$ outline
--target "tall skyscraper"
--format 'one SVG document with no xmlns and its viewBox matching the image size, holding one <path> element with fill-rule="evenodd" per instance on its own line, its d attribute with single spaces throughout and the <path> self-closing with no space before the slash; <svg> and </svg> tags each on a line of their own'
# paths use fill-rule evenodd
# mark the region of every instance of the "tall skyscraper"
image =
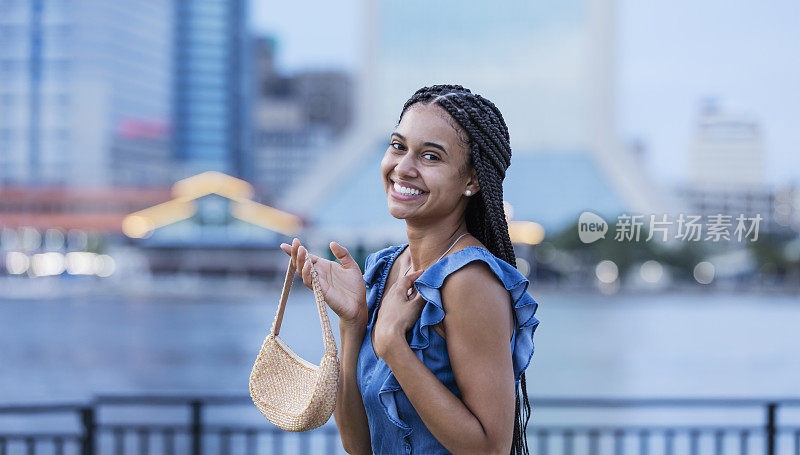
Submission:
<svg viewBox="0 0 800 455">
<path fill-rule="evenodd" d="M 250 158 L 248 137 L 250 112 L 248 105 L 252 84 L 249 70 L 245 15 L 247 2 L 243 0 L 174 0 L 175 16 L 174 90 L 173 109 L 174 128 L 173 151 L 179 166 L 179 175 L 183 177 L 210 170 L 214 170 L 249 179 L 246 170 Z"/>
<path fill-rule="evenodd" d="M 0 183 L 9 185 L 120 186 L 132 185 L 165 186 L 182 177 L 208 170 L 220 170 L 239 176 L 247 166 L 247 134 L 249 126 L 247 78 L 245 51 L 244 0 L 191 0 L 106 2 L 101 0 L 0 0 Z"/>
<path fill-rule="evenodd" d="M 0 185 L 55 185 L 88 187 L 135 184 L 160 185 L 169 183 L 169 133 L 172 30 L 173 16 L 169 3 L 137 0 L 123 2 L 51 0 L 0 0 Z"/>
</svg>

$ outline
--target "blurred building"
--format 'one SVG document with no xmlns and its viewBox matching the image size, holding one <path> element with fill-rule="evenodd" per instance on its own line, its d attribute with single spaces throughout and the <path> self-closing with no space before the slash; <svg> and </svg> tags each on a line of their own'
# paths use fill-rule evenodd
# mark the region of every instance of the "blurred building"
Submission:
<svg viewBox="0 0 800 455">
<path fill-rule="evenodd" d="M 706 217 L 720 214 L 729 217 L 732 222 L 741 214 L 749 218 L 760 215 L 759 232 L 790 236 L 795 236 L 800 230 L 800 207 L 791 202 L 797 197 L 798 189 L 791 184 L 774 187 L 765 181 L 765 152 L 760 125 L 751 117 L 726 109 L 716 98 L 705 98 L 701 103 L 690 154 L 690 179 L 686 184 L 677 186 L 674 191 L 684 203 L 690 214 Z"/>
<path fill-rule="evenodd" d="M 617 10 L 614 0 L 578 0 L 558 3 L 514 2 L 499 9 L 490 3 L 446 1 L 438 2 L 384 0 L 365 3 L 364 53 L 355 133 L 334 152 L 322 157 L 301 184 L 292 187 L 278 204 L 307 215 L 324 243 L 336 234 L 356 239 L 374 239 L 375 245 L 400 242 L 404 237 L 404 222 L 392 218 L 387 212 L 385 191 L 381 185 L 379 163 L 406 100 L 419 88 L 436 84 L 460 84 L 492 100 L 501 110 L 509 128 L 513 153 L 503 198 L 514 206 L 519 219 L 543 224 L 549 233 L 575 225 L 582 210 L 592 210 L 609 217 L 625 210 L 647 213 L 672 213 L 679 202 L 648 179 L 637 157 L 617 138 L 615 106 L 615 25 Z M 403 25 L 403 33 L 380 24 L 387 17 Z"/>
<path fill-rule="evenodd" d="M 127 2 L 48 0 L 17 1 L 3 0 L 0 4 L 0 174 L 1 185 L 111 186 L 118 185 L 165 185 L 170 179 L 169 131 L 170 127 L 172 35 L 173 13 L 169 3 L 138 0 Z"/>
<path fill-rule="evenodd" d="M 100 234 L 120 235 L 122 231 L 122 221 L 126 215 L 163 201 L 170 197 L 169 189 L 158 187 L 124 187 L 116 188 L 114 192 L 100 191 L 92 188 L 43 186 L 39 187 L 0 186 L 0 228 L 14 229 L 27 227 L 43 231 L 52 228 L 67 230 L 90 230 Z"/>
<path fill-rule="evenodd" d="M 96 255 L 108 251 L 110 238 L 121 236 L 121 227 L 126 214 L 140 210 L 169 198 L 169 189 L 159 187 L 118 187 L 113 192 L 84 187 L 35 186 L 0 186 L 0 276 L 6 274 L 19 275 L 26 274 L 30 277 L 60 275 L 66 271 L 70 274 L 96 274 L 106 276 L 112 274 L 114 259 L 106 254 Z M 98 263 L 97 258 L 112 264 Z"/>
<path fill-rule="evenodd" d="M 174 131 L 173 136 L 173 150 L 178 168 L 178 179 L 212 169 L 246 178 L 250 162 L 249 147 L 250 110 L 248 101 L 251 97 L 250 68 L 247 49 L 248 41 L 245 16 L 247 4 L 244 0 L 173 0 L 175 18 L 173 108 Z"/>
<path fill-rule="evenodd" d="M 351 76 L 342 72 L 330 70 L 309 70 L 288 75 L 279 72 L 274 62 L 276 42 L 272 37 L 260 37 L 254 41 L 256 93 L 253 117 L 254 121 L 254 147 L 253 166 L 249 180 L 255 184 L 261 197 L 267 202 L 274 201 L 302 176 L 312 169 L 321 158 L 331 153 L 333 144 L 339 141 L 352 122 L 354 106 L 353 82 Z"/>
<path fill-rule="evenodd" d="M 170 273 L 183 272 L 221 274 L 235 273 L 264 274 L 279 277 L 284 274 L 288 263 L 286 254 L 275 246 L 282 242 L 291 242 L 291 236 L 299 235 L 304 223 L 302 219 L 294 215 L 257 202 L 252 199 L 255 194 L 253 186 L 246 181 L 215 171 L 208 171 L 179 181 L 172 186 L 171 199 L 129 214 L 122 222 L 122 229 L 131 244 L 136 245 L 146 257 L 149 271 L 156 273 Z"/>
<path fill-rule="evenodd" d="M 730 216 L 729 221 L 735 226 L 738 215 L 742 214 L 746 217 L 752 218 L 759 214 L 762 218 L 759 224 L 759 233 L 768 233 L 789 238 L 796 237 L 800 231 L 800 189 L 792 184 L 786 184 L 774 188 L 768 185 L 756 186 L 745 186 L 741 189 L 730 186 L 726 188 L 698 188 L 688 185 L 676 189 L 677 194 L 685 203 L 689 214 L 702 216 L 704 221 L 709 216 L 721 214 L 726 216 Z"/>
<path fill-rule="evenodd" d="M 111 234 L 121 234 L 121 221 L 127 214 L 169 199 L 169 185 L 183 176 L 210 169 L 225 170 L 237 176 L 249 168 L 249 73 L 245 60 L 245 1 L 210 0 L 153 2 L 141 0 L 121 3 L 95 0 L 0 1 L 0 208 L 0 226 L 68 229 L 81 228 Z"/>
<path fill-rule="evenodd" d="M 604 178 L 602 169 L 593 156 L 577 151 L 570 153 L 559 151 L 514 155 L 504 183 L 504 199 L 513 209 L 513 219 L 535 221 L 551 234 L 575 225 L 580 212 L 589 210 L 601 215 L 609 222 L 627 207 L 612 185 Z M 332 239 L 347 245 L 368 244 L 368 249 L 398 241 L 398 235 L 404 235 L 405 223 L 391 216 L 387 208 L 387 195 L 381 183 L 380 162 L 384 153 L 382 142 L 372 145 L 376 151 L 343 179 L 332 183 L 328 200 L 313 216 L 313 225 L 308 228 L 312 238 L 320 237 L 324 252 L 328 241 Z"/>
<path fill-rule="evenodd" d="M 691 159 L 690 172 L 691 186 L 698 189 L 721 190 L 761 189 L 765 183 L 765 153 L 761 129 L 756 121 L 744 115 L 726 111 L 715 98 L 709 98 L 702 101 L 690 155 Z"/>
<path fill-rule="evenodd" d="M 19 2 L 3 0 L 0 5 L 0 107 L 0 184 L 110 187 L 127 185 L 168 186 L 176 179 L 211 169 L 242 175 L 249 164 L 249 68 L 246 63 L 245 1 L 235 0 L 174 0 L 167 2 L 134 1 L 122 3 L 91 0 L 76 2 L 65 0 Z"/>
</svg>

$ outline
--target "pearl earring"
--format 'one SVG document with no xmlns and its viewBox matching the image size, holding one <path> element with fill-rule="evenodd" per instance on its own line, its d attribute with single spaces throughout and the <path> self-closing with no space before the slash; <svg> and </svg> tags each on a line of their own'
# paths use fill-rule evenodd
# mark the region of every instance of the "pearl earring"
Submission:
<svg viewBox="0 0 800 455">
<path fill-rule="evenodd" d="M 466 190 L 465 194 L 468 196 L 470 196 L 472 194 L 471 190 Z"/>
</svg>

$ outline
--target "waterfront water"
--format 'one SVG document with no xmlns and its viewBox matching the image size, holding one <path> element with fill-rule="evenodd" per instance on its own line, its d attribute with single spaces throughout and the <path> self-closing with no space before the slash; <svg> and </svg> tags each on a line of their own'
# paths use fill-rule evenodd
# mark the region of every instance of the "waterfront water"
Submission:
<svg viewBox="0 0 800 455">
<path fill-rule="evenodd" d="M 610 396 L 614 397 L 709 396 L 739 397 L 800 395 L 800 330 L 800 302 L 796 297 L 725 294 L 604 295 L 530 290 L 540 304 L 536 317 L 542 321 L 535 335 L 535 354 L 527 373 L 529 394 L 539 396 Z M 274 318 L 279 294 L 273 289 L 257 295 L 228 298 L 88 297 L 40 300 L 0 300 L 0 366 L 0 402 L 81 399 L 96 393 L 170 391 L 228 393 L 247 393 L 248 376 L 253 362 Z M 322 352 L 319 323 L 311 292 L 301 285 L 290 295 L 281 335 L 301 355 L 317 364 Z M 337 317 L 328 310 L 338 344 Z"/>
</svg>

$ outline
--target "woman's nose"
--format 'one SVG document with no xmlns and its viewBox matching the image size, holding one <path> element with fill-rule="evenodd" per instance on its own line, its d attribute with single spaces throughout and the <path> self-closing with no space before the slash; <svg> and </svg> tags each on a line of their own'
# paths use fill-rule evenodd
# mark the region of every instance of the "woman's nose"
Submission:
<svg viewBox="0 0 800 455">
<path fill-rule="evenodd" d="M 398 174 L 407 175 L 412 175 L 416 174 L 416 162 L 414 157 L 414 153 L 408 150 L 399 160 L 395 168 Z"/>
</svg>

